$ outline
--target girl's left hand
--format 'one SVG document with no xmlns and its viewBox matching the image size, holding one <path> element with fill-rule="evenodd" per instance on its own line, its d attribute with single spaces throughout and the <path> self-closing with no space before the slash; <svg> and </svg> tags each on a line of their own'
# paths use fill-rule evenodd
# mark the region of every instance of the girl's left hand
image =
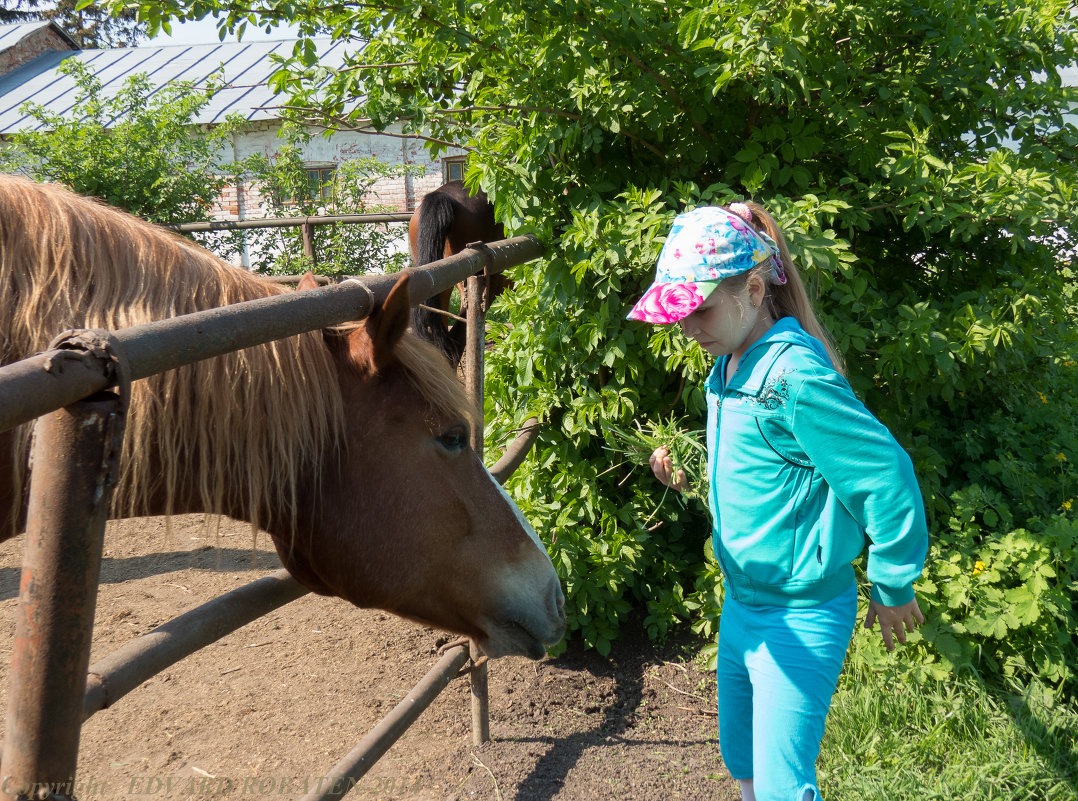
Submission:
<svg viewBox="0 0 1078 801">
<path fill-rule="evenodd" d="M 686 492 L 689 487 L 686 475 L 683 469 L 678 469 L 675 474 L 669 451 L 664 445 L 654 450 L 649 460 L 650 465 L 654 475 L 664 485 L 680 492 Z"/>
<path fill-rule="evenodd" d="M 878 603 L 874 600 L 870 600 L 865 626 L 866 629 L 872 629 L 875 621 L 879 620 L 881 628 L 881 633 L 888 652 L 893 652 L 895 636 L 901 644 L 906 644 L 906 632 L 912 632 L 918 624 L 923 624 L 925 619 L 915 599 L 909 603 L 898 606 L 887 606 Z"/>
</svg>

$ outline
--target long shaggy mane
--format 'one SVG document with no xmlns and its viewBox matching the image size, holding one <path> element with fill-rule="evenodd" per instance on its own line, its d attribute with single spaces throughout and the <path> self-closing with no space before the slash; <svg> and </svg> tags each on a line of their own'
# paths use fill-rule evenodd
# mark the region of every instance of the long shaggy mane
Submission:
<svg viewBox="0 0 1078 801">
<path fill-rule="evenodd" d="M 134 383 L 124 442 L 121 476 L 114 498 L 114 513 L 126 516 L 145 514 L 152 503 L 170 513 L 185 482 L 195 481 L 203 508 L 220 511 L 227 496 L 239 503 L 243 517 L 260 527 L 294 523 L 301 476 L 317 475 L 327 448 L 336 447 L 344 421 L 336 368 L 319 331 L 199 362 Z M 12 176 L 0 176 L 0 365 L 43 351 L 58 332 L 77 327 L 117 329 L 289 291 L 226 263 L 182 237 L 54 185 L 40 184 Z M 31 427 L 28 423 L 16 432 L 13 456 L 21 498 L 25 490 L 25 466 Z M 293 520 L 265 520 L 269 509 L 281 510 Z"/>
</svg>

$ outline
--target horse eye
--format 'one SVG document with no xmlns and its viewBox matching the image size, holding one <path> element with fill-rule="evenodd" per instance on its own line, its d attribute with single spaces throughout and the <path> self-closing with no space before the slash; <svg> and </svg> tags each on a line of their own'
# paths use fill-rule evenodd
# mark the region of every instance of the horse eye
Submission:
<svg viewBox="0 0 1078 801">
<path fill-rule="evenodd" d="M 461 424 L 450 429 L 441 435 L 437 437 L 439 444 L 447 450 L 452 452 L 463 450 L 468 444 L 468 432 L 466 427 Z"/>
</svg>

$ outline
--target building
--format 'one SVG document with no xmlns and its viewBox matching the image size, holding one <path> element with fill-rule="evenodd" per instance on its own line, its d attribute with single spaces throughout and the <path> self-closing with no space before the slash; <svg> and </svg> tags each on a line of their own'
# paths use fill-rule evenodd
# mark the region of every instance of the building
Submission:
<svg viewBox="0 0 1078 801">
<path fill-rule="evenodd" d="M 231 160 L 239 160 L 258 151 L 271 158 L 279 144 L 276 135 L 282 124 L 277 108 L 280 102 L 266 84 L 275 67 L 270 54 L 290 55 L 295 40 L 83 50 L 53 22 L 0 25 L 0 139 L 26 127 L 38 127 L 39 123 L 19 110 L 29 100 L 63 116 L 72 112 L 77 88 L 73 79 L 57 69 L 65 59 L 79 59 L 102 83 L 103 91 L 118 90 L 131 75 L 144 73 L 158 86 L 185 81 L 198 85 L 220 68 L 226 85 L 195 121 L 207 127 L 217 124 L 236 112 L 250 123 L 246 131 L 233 137 Z M 353 158 L 372 157 L 391 165 L 421 165 L 422 171 L 416 176 L 380 181 L 374 188 L 372 202 L 401 211 L 412 211 L 425 194 L 448 180 L 461 177 L 463 158 L 459 153 L 432 161 L 419 140 L 347 131 L 333 134 L 331 138 L 315 137 L 305 146 L 304 159 L 312 185 L 321 185 L 339 163 Z M 231 187 L 213 214 L 217 219 L 240 219 L 263 216 L 256 186 Z M 320 61 L 330 67 L 343 62 L 344 46 L 329 39 L 316 40 Z"/>
</svg>

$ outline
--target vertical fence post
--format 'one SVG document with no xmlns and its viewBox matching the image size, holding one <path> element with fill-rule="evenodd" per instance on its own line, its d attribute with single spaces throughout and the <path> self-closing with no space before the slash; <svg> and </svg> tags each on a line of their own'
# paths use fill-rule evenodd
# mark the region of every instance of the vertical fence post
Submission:
<svg viewBox="0 0 1078 801">
<path fill-rule="evenodd" d="M 465 383 L 469 393 L 482 415 L 484 371 L 486 291 L 488 279 L 484 276 L 472 276 L 467 279 L 467 332 L 465 366 Z M 472 710 L 472 730 L 473 744 L 480 745 L 490 740 L 489 726 L 488 668 L 485 662 L 476 667 L 469 675 L 470 679 Z M 481 418 L 472 435 L 472 447 L 482 460 L 484 447 L 484 432 Z M 473 645 L 472 656 L 473 660 L 480 658 Z"/>
<path fill-rule="evenodd" d="M 74 780 L 106 518 L 123 432 L 123 404 L 118 394 L 103 392 L 39 419 L 35 426 L 26 536 L 10 676 L 5 742 L 0 777 L 0 799 L 12 800 L 18 797 L 67 799 L 74 797 Z"/>
<path fill-rule="evenodd" d="M 301 224 L 303 247 L 303 253 L 311 258 L 312 267 L 317 264 L 317 256 L 314 238 L 314 225 L 308 221 Z"/>
</svg>

